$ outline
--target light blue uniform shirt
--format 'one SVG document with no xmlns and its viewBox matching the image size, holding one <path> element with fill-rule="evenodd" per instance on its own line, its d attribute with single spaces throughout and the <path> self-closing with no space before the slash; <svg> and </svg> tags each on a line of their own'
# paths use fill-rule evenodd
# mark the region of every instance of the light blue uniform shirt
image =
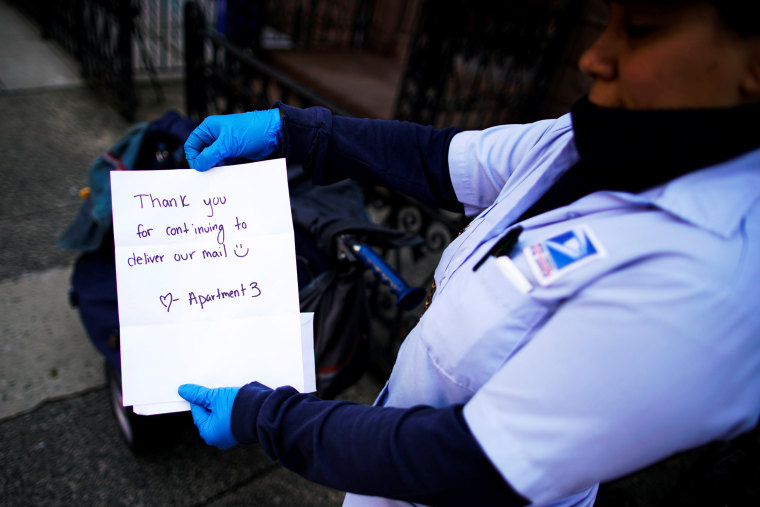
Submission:
<svg viewBox="0 0 760 507">
<path fill-rule="evenodd" d="M 468 215 L 478 215 L 444 253 L 435 274 L 437 289 L 433 303 L 402 345 L 394 370 L 377 403 L 400 407 L 465 403 L 464 417 L 477 440 L 507 482 L 535 504 L 593 505 L 598 482 L 617 478 L 680 451 L 717 439 L 732 437 L 755 426 L 760 409 L 760 150 L 682 177 L 644 193 L 596 192 L 568 206 L 523 221 L 524 230 L 510 259 L 491 257 L 474 273 L 472 267 L 519 216 L 544 193 L 561 174 L 578 160 L 568 115 L 556 120 L 463 132 L 454 137 L 448 154 L 453 186 Z M 391 504 L 388 500 L 348 495 L 346 505 Z"/>
</svg>

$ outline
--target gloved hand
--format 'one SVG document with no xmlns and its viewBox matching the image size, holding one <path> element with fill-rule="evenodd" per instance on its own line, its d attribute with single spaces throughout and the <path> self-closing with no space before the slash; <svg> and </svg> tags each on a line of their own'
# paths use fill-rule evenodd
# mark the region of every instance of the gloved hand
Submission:
<svg viewBox="0 0 760 507">
<path fill-rule="evenodd" d="M 192 416 L 201 436 L 206 443 L 224 450 L 233 447 L 239 443 L 232 434 L 231 425 L 231 415 L 233 404 L 239 388 L 220 388 L 212 389 L 192 384 L 184 384 L 179 387 L 178 392 L 180 396 L 191 403 Z"/>
<path fill-rule="evenodd" d="M 282 125 L 278 108 L 268 110 L 226 115 L 209 116 L 190 134 L 184 146 L 186 158 L 191 168 L 201 171 L 205 171 L 215 166 L 240 158 L 256 161 L 263 159 L 278 150 Z"/>
</svg>

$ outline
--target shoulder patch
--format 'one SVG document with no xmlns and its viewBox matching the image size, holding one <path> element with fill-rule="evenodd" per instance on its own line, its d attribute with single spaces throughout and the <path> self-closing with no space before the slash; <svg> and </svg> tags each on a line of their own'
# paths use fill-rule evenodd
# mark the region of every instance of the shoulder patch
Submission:
<svg viewBox="0 0 760 507">
<path fill-rule="evenodd" d="M 584 224 L 525 248 L 523 252 L 534 275 L 541 286 L 547 286 L 566 274 L 593 261 L 606 257 L 606 250 L 587 225 Z"/>
</svg>

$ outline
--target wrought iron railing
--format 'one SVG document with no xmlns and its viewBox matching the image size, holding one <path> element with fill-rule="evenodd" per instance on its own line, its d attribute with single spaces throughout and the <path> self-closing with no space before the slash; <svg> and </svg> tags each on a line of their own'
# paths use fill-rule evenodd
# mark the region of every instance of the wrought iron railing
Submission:
<svg viewBox="0 0 760 507">
<path fill-rule="evenodd" d="M 105 90 L 112 97 L 114 104 L 127 120 L 132 120 L 139 101 L 135 86 L 136 79 L 146 77 L 150 79 L 159 99 L 163 98 L 159 77 L 169 75 L 182 77 L 184 64 L 182 43 L 183 0 L 58 0 L 51 2 L 44 0 L 14 0 L 14 4 L 39 24 L 43 37 L 52 39 L 79 62 L 82 75 L 88 82 Z M 214 15 L 219 0 L 198 0 L 199 7 L 209 15 Z"/>
<path fill-rule="evenodd" d="M 366 39 L 366 34 L 371 22 L 375 0 L 333 0 L 329 1 L 311 0 L 266 0 L 267 24 L 272 28 L 287 35 L 294 47 L 313 49 L 357 49 L 363 47 Z"/>
<path fill-rule="evenodd" d="M 326 99 L 287 75 L 275 69 L 262 60 L 232 42 L 209 25 L 204 14 L 196 2 L 190 1 L 185 4 L 185 62 L 186 110 L 187 114 L 199 119 L 211 114 L 226 114 L 270 107 L 275 100 L 281 100 L 300 107 L 319 105 L 327 108 L 340 115 L 352 116 L 350 112 Z"/>
<path fill-rule="evenodd" d="M 397 99 L 394 117 L 440 127 L 454 125 L 467 129 L 480 129 L 498 124 L 527 122 L 539 119 L 540 109 L 567 45 L 572 29 L 578 21 L 582 2 L 578 0 L 513 0 L 505 3 L 480 0 L 427 0 L 423 8 Z"/>
<path fill-rule="evenodd" d="M 161 76 L 182 76 L 184 63 L 183 32 L 183 8 L 184 2 L 180 0 L 140 0 L 140 9 L 139 16 L 135 19 L 133 52 L 135 56 L 134 67 L 136 76 L 149 75 L 155 72 Z M 200 0 L 197 5 L 209 16 L 213 16 L 217 7 L 218 0 Z"/>
<path fill-rule="evenodd" d="M 44 36 L 53 39 L 79 61 L 83 77 L 87 80 L 98 84 L 110 91 L 116 106 L 127 118 L 131 118 L 137 105 L 137 98 L 133 84 L 132 36 L 135 18 L 139 15 L 139 0 L 58 0 L 54 2 L 48 2 L 41 0 L 16 0 L 16 5 L 39 21 Z"/>
</svg>

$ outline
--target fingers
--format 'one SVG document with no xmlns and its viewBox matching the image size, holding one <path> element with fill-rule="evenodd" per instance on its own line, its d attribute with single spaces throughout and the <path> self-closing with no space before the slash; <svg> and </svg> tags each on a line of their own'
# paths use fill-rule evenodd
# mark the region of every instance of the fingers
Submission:
<svg viewBox="0 0 760 507">
<path fill-rule="evenodd" d="M 224 158 L 225 153 L 228 149 L 224 140 L 223 125 L 224 116 L 210 116 L 203 121 L 199 126 L 190 133 L 184 145 L 185 155 L 190 167 L 202 172 L 221 164 Z"/>
<path fill-rule="evenodd" d="M 199 429 L 205 427 L 208 420 L 211 416 L 211 411 L 199 405 L 191 403 L 191 412 L 194 422 Z"/>
<path fill-rule="evenodd" d="M 205 387 L 193 384 L 183 384 L 178 389 L 178 394 L 183 398 L 192 404 L 201 406 L 207 409 L 211 409 L 211 390 Z"/>
<path fill-rule="evenodd" d="M 178 389 L 178 394 L 190 403 L 190 409 L 195 424 L 201 433 L 201 435 L 205 440 L 204 431 L 208 421 L 212 415 L 210 408 L 210 399 L 209 394 L 211 390 L 204 387 L 192 384 L 183 384 Z"/>
<path fill-rule="evenodd" d="M 186 141 L 184 147 L 186 158 L 189 162 L 194 161 L 206 147 L 214 143 L 216 137 L 213 133 L 210 124 L 210 118 L 207 118 L 196 128 L 191 132 Z"/>
<path fill-rule="evenodd" d="M 239 388 L 225 388 L 209 389 L 205 387 L 193 384 L 183 384 L 178 389 L 178 394 L 190 403 L 190 407 L 194 422 L 202 439 L 208 444 L 224 450 L 239 444 L 231 432 L 230 413 L 235 396 Z"/>
<path fill-rule="evenodd" d="M 195 158 L 193 162 L 188 161 L 193 169 L 203 172 L 221 164 L 224 158 L 222 151 L 219 147 L 220 145 L 220 140 L 212 144 L 205 149 Z"/>
</svg>

